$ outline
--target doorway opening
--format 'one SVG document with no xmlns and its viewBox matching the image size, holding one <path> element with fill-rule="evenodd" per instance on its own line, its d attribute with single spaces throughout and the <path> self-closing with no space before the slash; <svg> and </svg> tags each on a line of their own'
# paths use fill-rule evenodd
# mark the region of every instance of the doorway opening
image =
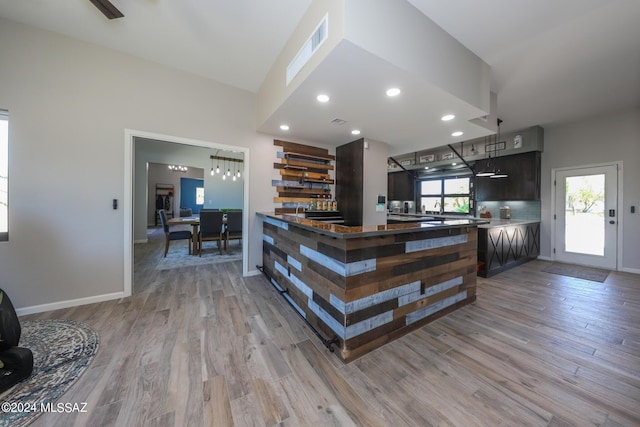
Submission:
<svg viewBox="0 0 640 427">
<path fill-rule="evenodd" d="M 125 165 L 124 178 L 125 182 L 123 208 L 125 212 L 124 223 L 125 236 L 124 241 L 124 296 L 130 296 L 133 290 L 134 274 L 134 254 L 133 247 L 136 240 L 135 232 L 143 228 L 146 237 L 147 215 L 146 201 L 148 197 L 146 178 L 147 161 L 136 149 L 136 140 L 153 141 L 159 143 L 170 143 L 178 148 L 200 147 L 210 150 L 224 150 L 234 152 L 243 158 L 244 164 L 242 184 L 242 272 L 244 276 L 248 275 L 248 216 L 249 209 L 248 193 L 250 163 L 249 148 L 211 142 L 134 130 L 125 129 Z M 145 179 L 136 179 L 144 174 Z M 212 161 L 207 156 L 207 162 Z"/>
</svg>

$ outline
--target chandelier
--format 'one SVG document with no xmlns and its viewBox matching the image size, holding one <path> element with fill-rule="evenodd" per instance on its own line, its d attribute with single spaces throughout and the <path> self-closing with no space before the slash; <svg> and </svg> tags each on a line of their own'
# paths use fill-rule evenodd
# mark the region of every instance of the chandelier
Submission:
<svg viewBox="0 0 640 427">
<path fill-rule="evenodd" d="M 178 165 L 168 165 L 169 170 L 170 170 L 173 172 L 177 172 L 186 173 L 188 169 L 186 166 Z"/>
</svg>

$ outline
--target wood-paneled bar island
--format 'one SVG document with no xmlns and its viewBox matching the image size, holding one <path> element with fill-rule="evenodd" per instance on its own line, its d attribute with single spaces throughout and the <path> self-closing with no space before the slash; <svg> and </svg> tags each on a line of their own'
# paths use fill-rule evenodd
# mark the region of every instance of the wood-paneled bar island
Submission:
<svg viewBox="0 0 640 427">
<path fill-rule="evenodd" d="M 327 346 L 335 345 L 341 358 L 348 362 L 435 319 L 474 301 L 476 295 L 477 221 L 470 219 L 448 219 L 374 226 L 346 226 L 325 223 L 287 214 L 259 213 L 263 220 L 263 271 L 270 279 L 272 283 L 310 325 L 314 327 Z"/>
</svg>

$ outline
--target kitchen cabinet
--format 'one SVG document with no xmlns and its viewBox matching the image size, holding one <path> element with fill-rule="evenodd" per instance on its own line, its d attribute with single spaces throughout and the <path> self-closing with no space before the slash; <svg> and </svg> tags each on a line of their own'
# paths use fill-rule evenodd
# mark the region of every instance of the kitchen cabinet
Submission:
<svg viewBox="0 0 640 427">
<path fill-rule="evenodd" d="M 410 200 L 415 201 L 416 183 L 414 176 L 411 174 L 403 171 L 401 172 L 394 172 L 388 173 L 388 200 L 399 200 L 403 201 Z"/>
<path fill-rule="evenodd" d="M 478 225 L 478 275 L 485 277 L 490 277 L 498 273 L 538 257 L 540 253 L 540 223 L 536 221 L 514 222 L 506 220 L 505 224 L 493 225 Z"/>
<path fill-rule="evenodd" d="M 529 200 L 540 201 L 541 153 L 538 151 L 523 153 L 477 161 L 474 167 L 476 171 L 488 169 L 497 169 L 508 174 L 507 178 L 494 179 L 487 177 L 475 177 L 476 201 Z"/>
</svg>

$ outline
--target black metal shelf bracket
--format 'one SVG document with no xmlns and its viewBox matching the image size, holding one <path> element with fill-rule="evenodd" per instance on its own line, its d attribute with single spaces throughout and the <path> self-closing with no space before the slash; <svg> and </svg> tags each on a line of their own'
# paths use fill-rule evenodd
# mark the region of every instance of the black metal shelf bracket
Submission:
<svg viewBox="0 0 640 427">
<path fill-rule="evenodd" d="M 321 341 L 326 348 L 332 353 L 335 351 L 332 345 L 340 346 L 340 338 L 335 334 L 332 339 L 328 340 L 324 338 L 316 328 L 300 313 L 287 296 L 289 294 L 289 290 L 286 288 L 282 288 L 276 285 L 276 281 L 266 270 L 263 266 L 256 265 L 256 268 L 263 273 L 270 283 L 283 298 L 294 310 L 298 315 L 313 332 Z"/>
</svg>

